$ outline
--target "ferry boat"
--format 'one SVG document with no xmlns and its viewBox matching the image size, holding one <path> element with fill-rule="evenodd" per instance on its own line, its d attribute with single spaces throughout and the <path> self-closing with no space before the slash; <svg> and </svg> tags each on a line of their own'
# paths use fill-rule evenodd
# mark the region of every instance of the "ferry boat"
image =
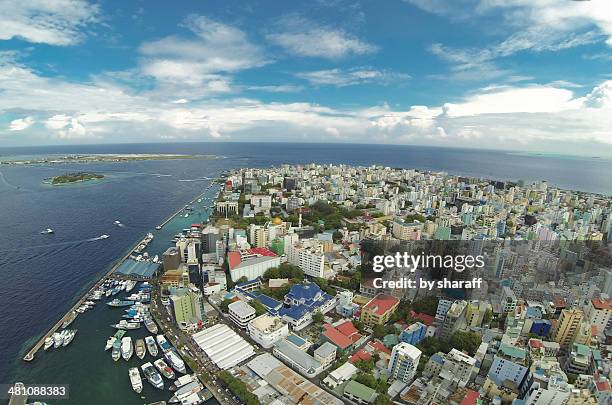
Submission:
<svg viewBox="0 0 612 405">
<path fill-rule="evenodd" d="M 52 337 L 48 337 L 45 339 L 44 348 L 45 351 L 52 347 L 54 343 L 54 339 Z"/>
<path fill-rule="evenodd" d="M 129 322 L 123 319 L 118 324 L 110 325 L 113 327 L 117 329 L 124 330 L 132 330 L 137 329 L 141 327 L 141 324 L 136 322 Z"/>
<path fill-rule="evenodd" d="M 145 343 L 143 339 L 137 339 L 135 345 L 135 352 L 136 356 L 140 359 L 144 358 L 146 354 L 146 348 Z"/>
<path fill-rule="evenodd" d="M 158 354 L 158 350 L 156 342 L 155 344 L 155 340 L 152 336 L 149 336 L 145 337 L 145 342 L 150 355 L 155 358 Z"/>
<path fill-rule="evenodd" d="M 121 356 L 121 340 L 117 339 L 114 343 L 112 349 L 112 358 L 114 361 L 118 361 Z"/>
<path fill-rule="evenodd" d="M 164 385 L 163 380 L 160 374 L 158 373 L 150 362 L 148 362 L 140 366 L 148 382 L 156 388 L 163 389 Z"/>
<path fill-rule="evenodd" d="M 175 370 L 183 374 L 187 373 L 186 372 L 186 368 L 185 365 L 183 361 L 173 348 L 164 353 L 164 356 L 166 359 Z"/>
<path fill-rule="evenodd" d="M 124 360 L 128 361 L 132 356 L 134 351 L 133 345 L 131 337 L 127 336 L 122 338 L 121 343 L 121 354 Z"/>
<path fill-rule="evenodd" d="M 169 343 L 166 339 L 165 336 L 160 334 L 156 336 L 157 343 L 158 343 L 161 349 L 164 353 L 171 349 L 171 347 Z"/>
<path fill-rule="evenodd" d="M 109 306 L 114 307 L 124 307 L 133 305 L 136 302 L 129 300 L 124 300 L 114 299 L 106 304 Z"/>
<path fill-rule="evenodd" d="M 143 388 L 142 379 L 139 372 L 138 368 L 134 367 L 129 369 L 129 374 L 130 380 L 133 390 L 137 393 L 141 393 L 141 392 Z"/>
<path fill-rule="evenodd" d="M 155 334 L 158 332 L 158 328 L 156 324 L 151 317 L 145 317 L 144 322 L 146 328 L 150 333 Z"/>
<path fill-rule="evenodd" d="M 169 379 L 173 379 L 176 377 L 174 372 L 163 359 L 162 360 L 161 358 L 154 361 L 155 366 L 163 376 Z"/>
</svg>

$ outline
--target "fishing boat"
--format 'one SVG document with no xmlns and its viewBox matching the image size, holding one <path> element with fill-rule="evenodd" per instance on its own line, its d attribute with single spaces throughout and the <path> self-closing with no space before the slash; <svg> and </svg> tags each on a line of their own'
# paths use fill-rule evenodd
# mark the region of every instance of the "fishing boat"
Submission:
<svg viewBox="0 0 612 405">
<path fill-rule="evenodd" d="M 155 340 L 152 336 L 149 336 L 145 337 L 145 342 L 150 355 L 155 358 L 158 354 L 158 350 L 156 342 L 155 344 Z"/>
<path fill-rule="evenodd" d="M 183 374 L 187 373 L 186 372 L 186 368 L 185 365 L 183 361 L 173 348 L 164 353 L 164 356 L 166 359 L 175 370 Z"/>
<path fill-rule="evenodd" d="M 118 361 L 121 356 L 121 340 L 117 339 L 116 339 L 113 345 L 112 350 L 112 358 L 114 361 Z"/>
<path fill-rule="evenodd" d="M 47 350 L 52 347 L 54 343 L 54 339 L 52 337 L 48 337 L 45 339 L 44 346 L 44 350 Z"/>
<path fill-rule="evenodd" d="M 158 328 L 156 324 L 151 317 L 147 317 L 144 319 L 144 323 L 146 328 L 150 333 L 155 334 L 158 332 Z"/>
<path fill-rule="evenodd" d="M 163 389 L 164 385 L 163 380 L 160 374 L 156 370 L 150 362 L 148 362 L 140 366 L 148 382 L 156 388 Z"/>
<path fill-rule="evenodd" d="M 171 349 L 171 347 L 169 343 L 166 339 L 165 336 L 160 334 L 156 336 L 157 343 L 158 343 L 163 353 L 164 352 L 165 353 L 167 351 Z"/>
<path fill-rule="evenodd" d="M 121 354 L 124 360 L 128 361 L 132 356 L 134 351 L 134 349 L 131 337 L 127 336 L 122 338 L 121 343 Z"/>
<path fill-rule="evenodd" d="M 72 341 L 76 335 L 77 334 L 77 330 L 75 329 L 72 330 L 64 330 L 67 331 L 67 332 L 63 342 L 63 346 L 68 346 Z"/>
<path fill-rule="evenodd" d="M 79 313 L 72 311 L 64 321 L 62 325 L 62 329 L 64 329 L 71 325 L 73 321 L 77 318 L 78 314 Z"/>
<path fill-rule="evenodd" d="M 146 354 L 146 348 L 145 343 L 143 339 L 137 339 L 135 345 L 135 352 L 136 356 L 140 359 L 144 358 Z"/>
<path fill-rule="evenodd" d="M 123 319 L 118 324 L 110 325 L 113 327 L 117 329 L 124 330 L 132 330 L 137 329 L 141 327 L 141 324 L 137 322 L 129 322 Z"/>
<path fill-rule="evenodd" d="M 129 374 L 130 380 L 133 390 L 137 393 L 141 393 L 141 392 L 143 388 L 142 379 L 139 372 L 138 368 L 134 367 L 129 369 Z"/>
<path fill-rule="evenodd" d="M 109 306 L 114 307 L 123 307 L 130 306 L 134 304 L 134 302 L 135 301 L 114 299 L 106 304 Z"/>
<path fill-rule="evenodd" d="M 176 377 L 174 372 L 170 366 L 162 359 L 161 358 L 154 361 L 155 366 L 163 376 L 169 379 L 173 379 Z"/>
</svg>

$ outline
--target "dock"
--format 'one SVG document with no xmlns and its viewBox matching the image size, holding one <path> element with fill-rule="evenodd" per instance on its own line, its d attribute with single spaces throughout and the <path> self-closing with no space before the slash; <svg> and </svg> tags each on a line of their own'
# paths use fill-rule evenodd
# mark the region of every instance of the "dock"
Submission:
<svg viewBox="0 0 612 405">
<path fill-rule="evenodd" d="M 44 345 L 45 340 L 50 337 L 62 327 L 64 321 L 84 303 L 94 291 L 100 287 L 102 283 L 116 271 L 127 260 L 137 247 L 145 241 L 146 237 L 145 236 L 135 244 L 132 247 L 125 255 L 112 266 L 110 270 L 101 277 L 99 281 L 94 284 L 50 329 L 36 342 L 23 358 L 24 361 L 29 362 L 33 361 L 36 354 Z M 164 226 L 185 209 L 182 207 L 165 220 L 164 220 L 160 226 Z M 209 190 L 207 189 L 197 196 L 186 205 L 192 204 L 200 198 L 202 198 Z"/>
</svg>

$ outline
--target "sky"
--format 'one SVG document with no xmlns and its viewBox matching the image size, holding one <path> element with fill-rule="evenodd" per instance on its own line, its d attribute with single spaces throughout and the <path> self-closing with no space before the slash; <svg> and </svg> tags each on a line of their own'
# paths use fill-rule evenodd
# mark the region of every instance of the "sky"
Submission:
<svg viewBox="0 0 612 405">
<path fill-rule="evenodd" d="M 612 0 L 408 0 L 216 1 L 0 0 L 0 146 L 141 142 L 225 141 L 341 142 L 426 145 L 612 156 Z"/>
</svg>

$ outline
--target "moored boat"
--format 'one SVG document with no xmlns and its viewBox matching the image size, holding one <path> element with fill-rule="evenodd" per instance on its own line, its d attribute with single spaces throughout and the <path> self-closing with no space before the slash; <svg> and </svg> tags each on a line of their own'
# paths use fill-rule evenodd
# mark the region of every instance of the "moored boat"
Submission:
<svg viewBox="0 0 612 405">
<path fill-rule="evenodd" d="M 158 328 L 156 324 L 151 317 L 147 317 L 144 319 L 144 323 L 146 328 L 150 333 L 155 334 L 158 332 Z"/>
<path fill-rule="evenodd" d="M 117 339 L 116 339 L 113 345 L 112 350 L 112 358 L 114 361 L 118 361 L 121 356 L 121 340 Z"/>
<path fill-rule="evenodd" d="M 175 374 L 171 367 L 169 367 L 167 363 L 162 359 L 161 358 L 154 361 L 155 366 L 163 376 L 169 379 L 173 379 L 175 378 Z"/>
<path fill-rule="evenodd" d="M 134 302 L 135 301 L 114 299 L 106 304 L 109 306 L 114 307 L 121 307 L 130 306 L 134 304 Z"/>
<path fill-rule="evenodd" d="M 192 381 L 177 389 L 173 397 L 170 398 L 169 403 L 179 403 L 197 404 L 202 402 L 198 402 L 198 396 L 194 397 L 193 395 L 198 393 L 202 390 L 203 386 L 197 381 Z"/>
<path fill-rule="evenodd" d="M 154 338 L 152 336 L 148 336 L 145 338 L 145 342 L 150 355 L 155 358 L 158 354 L 158 350 L 157 345 Z"/>
<path fill-rule="evenodd" d="M 146 348 L 145 343 L 143 339 L 137 339 L 135 345 L 135 352 L 136 356 L 140 359 L 144 358 L 146 354 Z"/>
<path fill-rule="evenodd" d="M 78 315 L 78 313 L 73 311 L 68 316 L 64 321 L 62 325 L 62 329 L 64 329 L 68 327 L 74 321 Z"/>
<path fill-rule="evenodd" d="M 113 327 L 117 329 L 126 330 L 132 330 L 137 329 L 141 327 L 141 324 L 136 322 L 129 322 L 123 319 L 118 324 L 110 325 Z"/>
<path fill-rule="evenodd" d="M 107 341 L 105 347 L 105 351 L 106 351 L 112 348 L 116 340 L 117 340 L 115 336 L 111 336 Z"/>
<path fill-rule="evenodd" d="M 134 349 L 131 337 L 127 336 L 122 338 L 121 343 L 121 354 L 124 360 L 128 361 L 132 356 L 134 351 Z"/>
<path fill-rule="evenodd" d="M 65 337 L 64 336 L 63 346 L 66 346 L 72 342 L 72 341 L 75 337 L 77 333 L 77 330 L 75 329 L 71 330 L 64 330 L 67 331 Z"/>
<path fill-rule="evenodd" d="M 163 380 L 161 376 L 149 361 L 141 366 L 141 368 L 148 382 L 156 388 L 163 389 L 164 385 Z"/>
<path fill-rule="evenodd" d="M 156 336 L 157 343 L 158 343 L 163 353 L 164 352 L 165 353 L 167 351 L 171 349 L 171 347 L 169 343 L 166 339 L 165 336 L 160 334 Z"/>
<path fill-rule="evenodd" d="M 45 340 L 44 346 L 44 350 L 47 350 L 53 346 L 54 342 L 54 341 L 53 337 L 47 337 Z"/>
<path fill-rule="evenodd" d="M 56 333 L 53 334 L 54 348 L 58 348 L 58 347 L 62 346 L 64 338 L 64 334 L 56 332 Z"/>
<path fill-rule="evenodd" d="M 196 381 L 197 381 L 197 377 L 194 375 L 183 375 L 185 376 L 178 377 L 174 383 L 169 387 L 169 390 L 172 391 L 176 390 L 181 387 L 191 382 Z"/>
<path fill-rule="evenodd" d="M 175 370 L 183 374 L 187 373 L 186 372 L 186 368 L 184 362 L 176 352 L 174 349 L 172 349 L 165 352 L 164 356 L 166 359 Z"/>
<path fill-rule="evenodd" d="M 141 393 L 141 392 L 143 388 L 142 379 L 139 372 L 138 368 L 134 367 L 129 369 L 129 374 L 130 380 L 133 390 L 137 393 Z"/>
</svg>

